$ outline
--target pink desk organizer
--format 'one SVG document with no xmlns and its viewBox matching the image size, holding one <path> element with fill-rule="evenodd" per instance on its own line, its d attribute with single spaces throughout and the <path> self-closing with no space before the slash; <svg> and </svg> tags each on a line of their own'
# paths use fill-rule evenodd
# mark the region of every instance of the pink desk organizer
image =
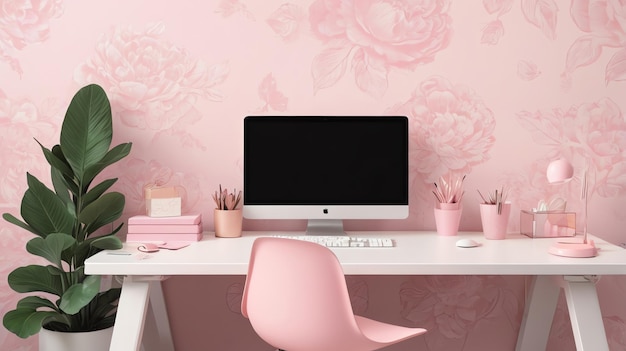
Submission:
<svg viewBox="0 0 626 351">
<path fill-rule="evenodd" d="M 520 233 L 532 238 L 553 237 L 570 237 L 575 235 L 576 229 L 576 215 L 574 212 L 554 211 L 537 211 L 537 212 L 522 210 L 520 214 Z"/>
</svg>

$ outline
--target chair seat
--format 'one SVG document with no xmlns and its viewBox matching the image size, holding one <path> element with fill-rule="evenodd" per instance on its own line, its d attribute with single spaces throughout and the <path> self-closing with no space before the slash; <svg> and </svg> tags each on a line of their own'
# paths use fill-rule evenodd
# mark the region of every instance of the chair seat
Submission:
<svg viewBox="0 0 626 351">
<path fill-rule="evenodd" d="M 423 328 L 412 328 L 390 324 L 355 315 L 355 319 L 359 328 L 365 337 L 376 343 L 377 343 L 383 346 L 398 342 L 423 334 L 427 332 L 427 330 Z"/>
</svg>

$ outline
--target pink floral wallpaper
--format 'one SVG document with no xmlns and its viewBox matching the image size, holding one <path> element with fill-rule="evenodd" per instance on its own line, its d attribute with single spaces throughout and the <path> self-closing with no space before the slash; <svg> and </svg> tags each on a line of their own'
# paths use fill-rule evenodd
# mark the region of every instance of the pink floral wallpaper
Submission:
<svg viewBox="0 0 626 351">
<path fill-rule="evenodd" d="M 242 119 L 251 114 L 403 114 L 410 118 L 411 216 L 405 220 L 370 223 L 348 222 L 348 230 L 434 230 L 432 182 L 445 173 L 467 175 L 461 230 L 480 230 L 477 190 L 507 186 L 514 209 L 508 230 L 519 231 L 518 210 L 534 208 L 539 201 L 556 195 L 566 197 L 571 210 L 580 211 L 580 174 L 587 168 L 590 180 L 589 231 L 615 244 L 626 242 L 623 229 L 626 224 L 626 5 L 623 0 L 476 0 L 302 0 L 124 1 L 88 2 L 56 0 L 0 0 L 0 202 L 2 212 L 18 213 L 27 171 L 47 179 L 48 167 L 33 137 L 49 147 L 58 142 L 60 127 L 69 100 L 81 86 L 96 82 L 106 90 L 112 103 L 115 142 L 133 141 L 133 153 L 110 171 L 120 178 L 117 188 L 127 196 L 126 218 L 142 212 L 142 187 L 150 183 L 177 185 L 184 193 L 184 212 L 202 212 L 207 229 L 213 229 L 211 194 L 218 185 L 242 188 Z M 356 312 L 391 322 L 429 328 L 427 335 L 395 346 L 389 350 L 511 350 L 515 346 L 528 286 L 528 277 L 481 276 L 347 277 Z M 177 350 L 272 350 L 256 337 L 239 310 L 243 277 L 175 277 L 163 283 Z M 626 350 L 626 277 L 603 277 L 597 284 L 611 351 Z M 9 289 L 5 276 L 16 267 L 33 261 L 23 247 L 29 235 L 3 221 L 0 225 L 0 312 L 12 309 L 19 297 Z M 550 351 L 575 349 L 565 302 L 560 299 L 547 347 Z M 578 172 L 575 180 L 562 187 L 550 186 L 544 176 L 548 161 L 560 157 L 570 158 Z M 0 328 L 0 350 L 37 350 L 37 337 L 22 340 Z M 302 229 L 301 221 L 274 223 L 245 221 L 245 229 Z"/>
</svg>

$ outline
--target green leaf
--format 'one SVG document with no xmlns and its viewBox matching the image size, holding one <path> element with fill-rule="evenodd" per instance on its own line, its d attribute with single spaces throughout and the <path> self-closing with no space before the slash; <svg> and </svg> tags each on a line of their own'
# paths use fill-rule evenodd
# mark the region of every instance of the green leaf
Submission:
<svg viewBox="0 0 626 351">
<path fill-rule="evenodd" d="M 92 246 L 102 250 L 113 250 L 120 249 L 124 246 L 122 242 L 117 236 L 104 236 L 95 238 L 91 243 Z"/>
<path fill-rule="evenodd" d="M 67 212 L 65 203 L 52 191 L 49 189 L 35 177 L 27 172 L 27 182 L 29 187 L 26 191 L 22 200 L 21 207 L 21 215 L 25 222 L 29 224 L 36 232 L 37 235 L 44 237 L 50 233 L 71 233 L 74 223 L 73 215 Z"/>
<path fill-rule="evenodd" d="M 76 240 L 71 235 L 63 233 L 52 233 L 44 238 L 38 237 L 32 239 L 27 243 L 26 248 L 29 253 L 45 258 L 50 262 L 61 268 L 61 256 L 63 251 L 76 243 Z"/>
<path fill-rule="evenodd" d="M 55 276 L 64 276 L 68 273 L 63 270 L 63 269 L 50 265 L 46 266 L 48 273 Z M 67 262 L 71 260 L 67 260 L 66 262 Z"/>
<path fill-rule="evenodd" d="M 83 184 L 85 185 L 90 183 L 103 169 L 127 156 L 130 152 L 133 143 L 125 143 L 116 146 L 109 151 L 107 153 L 102 159 L 102 160 L 88 168 L 85 172 L 83 179 Z"/>
<path fill-rule="evenodd" d="M 36 235 L 40 235 L 39 232 L 38 232 L 27 224 L 17 218 L 11 214 L 9 213 L 4 213 L 3 215 L 3 219 L 8 222 L 15 225 L 20 227 Z"/>
<path fill-rule="evenodd" d="M 46 148 L 36 139 L 35 140 L 39 145 L 46 159 L 53 169 L 55 169 L 66 175 L 73 176 L 73 172 L 69 165 L 63 157 L 61 150 L 60 150 L 57 145 L 52 149 L 56 151 L 56 153 Z"/>
<path fill-rule="evenodd" d="M 114 318 L 117 307 L 117 302 L 120 296 L 121 290 L 120 288 L 113 288 L 107 291 L 99 293 L 96 297 L 93 302 L 96 307 L 93 311 L 92 315 L 93 319 L 98 321 L 98 323 L 94 325 L 94 329 L 98 329 L 110 327 L 114 324 Z"/>
<path fill-rule="evenodd" d="M 105 92 L 99 85 L 91 84 L 80 89 L 73 97 L 68 108 L 62 125 L 60 141 L 61 148 L 78 181 L 82 185 L 86 169 L 101 161 L 108 151 L 112 140 L 112 120 L 110 102 Z"/>
<path fill-rule="evenodd" d="M 69 204 L 72 203 L 72 199 L 70 197 L 70 192 L 63 175 L 59 170 L 52 168 L 51 171 L 51 177 L 53 185 L 54 190 L 57 195 L 65 204 L 66 208 L 70 208 Z"/>
<path fill-rule="evenodd" d="M 106 249 L 112 250 L 119 249 L 123 247 L 122 241 L 117 237 L 112 234 L 107 235 L 89 238 L 82 242 L 77 245 L 73 251 L 76 264 L 79 265 L 84 265 L 84 261 L 96 253 Z"/>
<path fill-rule="evenodd" d="M 73 315 L 77 313 L 93 299 L 98 294 L 100 287 L 100 283 L 101 277 L 99 276 L 94 275 L 90 276 L 87 276 L 82 283 L 78 283 L 73 285 L 62 295 L 59 307 L 65 313 Z"/>
<path fill-rule="evenodd" d="M 116 315 L 114 313 L 112 314 L 107 316 L 107 317 L 97 320 L 95 320 L 91 321 L 93 326 L 93 330 L 99 330 L 109 328 L 114 326 L 115 322 Z"/>
<path fill-rule="evenodd" d="M 77 196 L 79 192 L 77 181 L 78 181 L 75 176 L 72 170 L 70 168 L 70 172 L 66 174 L 62 172 L 62 179 L 65 186 L 71 193 Z M 52 153 L 70 167 L 61 149 L 60 145 L 55 145 L 52 149 Z"/>
<path fill-rule="evenodd" d="M 125 203 L 125 199 L 123 194 L 116 192 L 112 192 L 103 195 L 99 198 L 91 203 L 83 209 L 78 218 L 80 222 L 88 226 L 88 232 L 91 233 L 104 225 L 111 223 L 121 217 Z"/>
<path fill-rule="evenodd" d="M 25 308 L 25 309 L 29 308 L 34 310 L 40 308 L 45 307 L 49 308 L 53 310 L 58 310 L 57 306 L 49 300 L 38 296 L 27 296 L 19 301 L 17 304 L 17 309 Z"/>
<path fill-rule="evenodd" d="M 117 180 L 117 178 L 109 179 L 105 180 L 91 189 L 89 192 L 87 192 L 83 198 L 83 205 L 85 206 L 93 202 L 107 191 Z"/>
<path fill-rule="evenodd" d="M 34 265 L 28 265 L 30 266 L 19 267 L 13 271 L 8 276 L 8 282 L 10 287 L 15 291 L 21 293 L 42 291 L 40 292 L 47 292 L 61 297 L 63 293 L 63 288 L 61 280 L 61 276 L 51 274 L 46 266 Z"/>
<path fill-rule="evenodd" d="M 5 313 L 3 320 L 3 324 L 7 330 L 11 331 L 19 337 L 24 338 L 37 334 L 40 330 L 43 324 L 53 321 L 68 324 L 67 316 L 55 311 L 39 311 L 29 308 L 18 308 Z"/>
</svg>

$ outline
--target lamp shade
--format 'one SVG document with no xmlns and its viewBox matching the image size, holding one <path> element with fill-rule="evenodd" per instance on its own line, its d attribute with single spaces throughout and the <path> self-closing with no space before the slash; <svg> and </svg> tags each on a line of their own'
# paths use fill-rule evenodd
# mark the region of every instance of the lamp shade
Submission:
<svg viewBox="0 0 626 351">
<path fill-rule="evenodd" d="M 568 181 L 572 179 L 574 171 L 572 164 L 564 158 L 563 158 L 550 162 L 547 168 L 547 178 L 550 184 L 554 184 L 563 183 Z"/>
</svg>

